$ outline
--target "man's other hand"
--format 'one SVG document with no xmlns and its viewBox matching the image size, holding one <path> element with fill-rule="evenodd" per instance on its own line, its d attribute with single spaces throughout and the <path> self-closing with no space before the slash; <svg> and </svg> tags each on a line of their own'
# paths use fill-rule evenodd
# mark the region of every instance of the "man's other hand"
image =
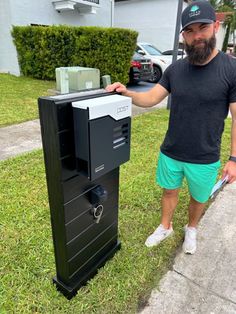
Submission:
<svg viewBox="0 0 236 314">
<path fill-rule="evenodd" d="M 228 183 L 233 183 L 236 179 L 236 163 L 233 161 L 228 161 L 224 167 L 222 173 L 222 178 L 226 177 L 227 175 L 228 177 Z"/>
</svg>

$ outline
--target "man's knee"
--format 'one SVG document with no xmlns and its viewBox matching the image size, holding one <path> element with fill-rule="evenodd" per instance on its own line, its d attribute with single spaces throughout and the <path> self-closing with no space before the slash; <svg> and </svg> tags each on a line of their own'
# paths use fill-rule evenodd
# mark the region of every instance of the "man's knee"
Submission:
<svg viewBox="0 0 236 314">
<path fill-rule="evenodd" d="M 190 195 L 190 204 L 192 204 L 196 206 L 205 206 L 206 202 L 200 202 L 198 201 Z"/>
<path fill-rule="evenodd" d="M 177 197 L 179 192 L 179 189 L 175 189 L 171 190 L 167 189 L 163 189 L 163 196 L 166 197 Z"/>
</svg>

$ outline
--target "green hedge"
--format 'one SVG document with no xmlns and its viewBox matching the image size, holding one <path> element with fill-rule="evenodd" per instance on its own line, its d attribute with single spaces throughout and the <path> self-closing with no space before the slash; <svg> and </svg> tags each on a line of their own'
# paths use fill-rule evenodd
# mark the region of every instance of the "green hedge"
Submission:
<svg viewBox="0 0 236 314">
<path fill-rule="evenodd" d="M 135 47 L 138 33 L 131 30 L 115 28 L 89 27 L 52 26 L 46 27 L 38 26 L 34 27 L 30 26 L 13 26 L 12 34 L 17 51 L 20 68 L 23 75 L 39 79 L 44 79 L 55 80 L 55 68 L 69 66 L 81 66 L 99 68 L 101 75 L 111 75 L 112 81 L 120 81 L 127 84 L 130 63 Z"/>
</svg>

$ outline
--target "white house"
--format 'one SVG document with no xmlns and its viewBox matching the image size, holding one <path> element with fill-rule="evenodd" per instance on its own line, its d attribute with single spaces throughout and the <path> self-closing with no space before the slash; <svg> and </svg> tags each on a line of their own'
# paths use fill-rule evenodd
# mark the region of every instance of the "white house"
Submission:
<svg viewBox="0 0 236 314">
<path fill-rule="evenodd" d="M 173 49 L 175 32 L 178 4 L 179 0 L 115 0 L 114 21 L 114 25 L 117 27 L 128 28 L 133 29 L 139 32 L 138 41 L 150 42 L 157 47 L 161 51 Z M 217 47 L 221 50 L 225 31 L 221 20 L 221 26 L 218 34 L 217 35 Z M 183 9 L 188 5 L 187 1 L 183 1 Z M 183 40 L 180 34 L 180 42 Z"/>
<path fill-rule="evenodd" d="M 114 0 L 42 0 L 38 1 L 26 0 L 4 0 L 0 2 L 0 72 L 6 72 L 19 75 L 20 71 L 17 58 L 17 53 L 14 44 L 12 40 L 11 31 L 13 25 L 17 26 L 36 25 L 56 25 L 63 24 L 77 26 L 99 26 L 108 27 L 113 26 L 114 10 Z"/>
</svg>

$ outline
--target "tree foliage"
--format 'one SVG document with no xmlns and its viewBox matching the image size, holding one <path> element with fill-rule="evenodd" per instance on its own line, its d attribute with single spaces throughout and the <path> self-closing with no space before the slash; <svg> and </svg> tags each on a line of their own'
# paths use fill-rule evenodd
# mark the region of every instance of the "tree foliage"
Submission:
<svg viewBox="0 0 236 314">
<path fill-rule="evenodd" d="M 224 26 L 226 30 L 224 41 L 223 45 L 222 50 L 225 51 L 227 50 L 229 38 L 230 34 L 234 34 L 233 35 L 234 52 L 236 52 L 235 42 L 236 22 L 236 1 L 234 0 L 210 0 L 210 2 L 217 12 L 227 12 L 226 18 L 224 22 Z"/>
</svg>

